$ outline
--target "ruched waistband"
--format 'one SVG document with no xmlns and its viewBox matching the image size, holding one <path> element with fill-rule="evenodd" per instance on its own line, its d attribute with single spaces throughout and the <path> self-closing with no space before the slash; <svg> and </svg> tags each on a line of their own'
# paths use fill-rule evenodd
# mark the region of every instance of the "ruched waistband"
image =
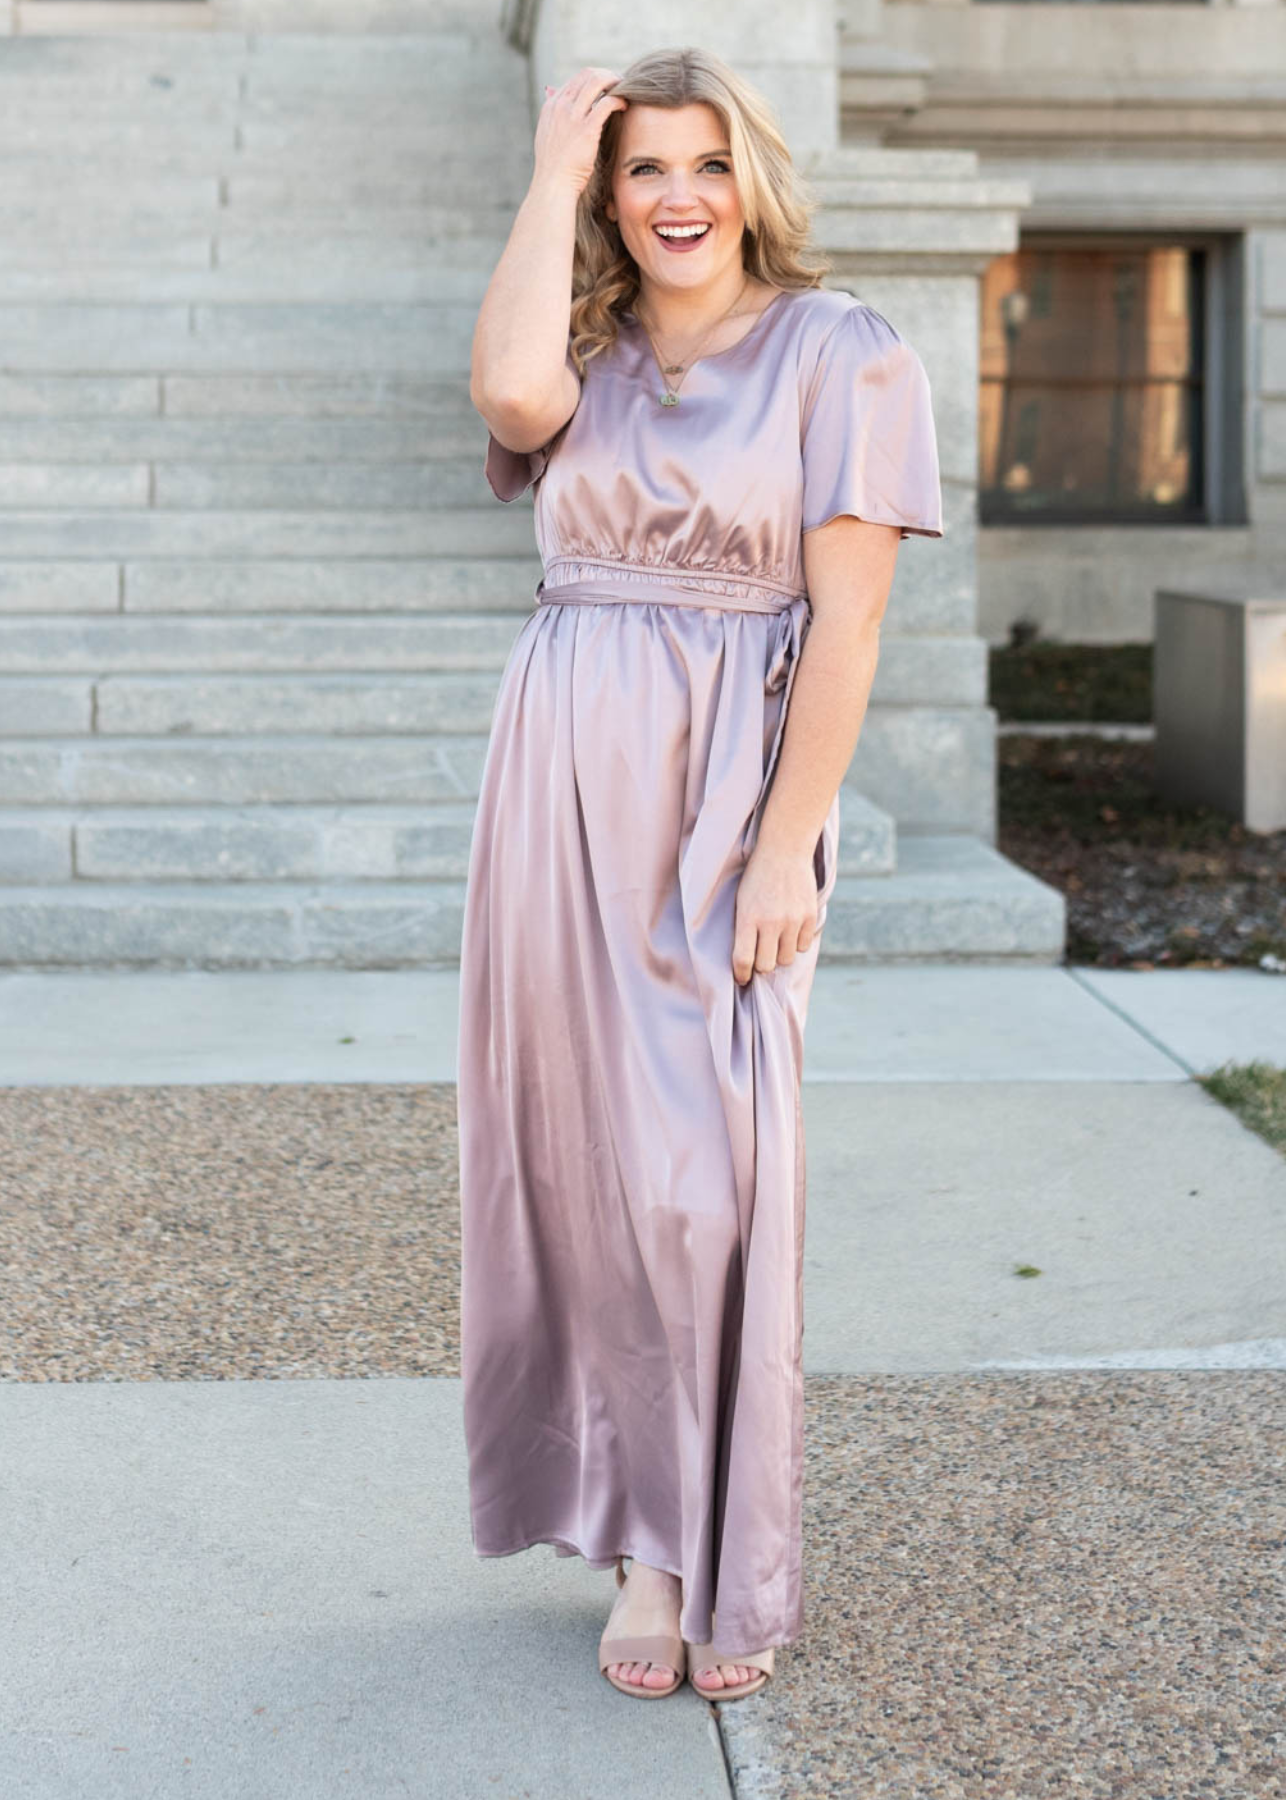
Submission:
<svg viewBox="0 0 1286 1800">
<path fill-rule="evenodd" d="M 789 610 L 795 599 L 807 598 L 767 589 L 761 592 L 726 593 L 655 578 L 622 580 L 580 581 L 549 586 L 542 579 L 534 596 L 539 604 L 622 602 L 636 602 L 776 614 Z"/>
</svg>

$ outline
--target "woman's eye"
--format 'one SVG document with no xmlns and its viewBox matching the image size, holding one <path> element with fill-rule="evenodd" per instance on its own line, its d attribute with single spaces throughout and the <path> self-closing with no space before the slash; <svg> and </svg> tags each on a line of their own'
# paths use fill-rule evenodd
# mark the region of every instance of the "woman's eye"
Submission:
<svg viewBox="0 0 1286 1800">
<path fill-rule="evenodd" d="M 721 172 L 729 172 L 729 166 L 724 159 L 710 158 L 701 166 L 705 168 L 715 167 Z M 630 172 L 634 175 L 640 174 L 647 170 L 653 170 L 658 166 L 654 163 L 648 162 L 634 165 Z"/>
</svg>

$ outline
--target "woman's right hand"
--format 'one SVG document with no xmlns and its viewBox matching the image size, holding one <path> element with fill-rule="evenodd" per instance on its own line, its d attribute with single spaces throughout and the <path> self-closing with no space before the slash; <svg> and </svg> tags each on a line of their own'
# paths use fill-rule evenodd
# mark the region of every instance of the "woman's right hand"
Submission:
<svg viewBox="0 0 1286 1800">
<path fill-rule="evenodd" d="M 624 97 L 604 95 L 604 91 L 620 78 L 618 73 L 604 68 L 584 67 L 560 88 L 547 87 L 535 135 L 535 170 L 532 183 L 565 180 L 578 195 L 590 182 L 598 152 L 604 123 L 610 113 L 623 110 L 630 104 Z"/>
</svg>

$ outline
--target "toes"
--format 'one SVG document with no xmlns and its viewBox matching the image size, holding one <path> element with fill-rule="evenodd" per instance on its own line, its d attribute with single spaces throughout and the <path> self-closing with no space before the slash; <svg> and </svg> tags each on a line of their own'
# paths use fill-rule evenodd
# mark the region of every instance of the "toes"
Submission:
<svg viewBox="0 0 1286 1800">
<path fill-rule="evenodd" d="M 650 1687 L 667 1687 L 673 1684 L 675 1677 L 674 1670 L 663 1665 L 657 1665 L 646 1662 L 620 1663 L 607 1665 L 610 1674 L 632 1685 Z"/>
<path fill-rule="evenodd" d="M 742 1685 L 752 1679 L 756 1671 L 747 1666 L 735 1665 L 719 1665 L 715 1667 L 694 1671 L 699 1685 L 715 1690 L 725 1687 Z"/>
</svg>

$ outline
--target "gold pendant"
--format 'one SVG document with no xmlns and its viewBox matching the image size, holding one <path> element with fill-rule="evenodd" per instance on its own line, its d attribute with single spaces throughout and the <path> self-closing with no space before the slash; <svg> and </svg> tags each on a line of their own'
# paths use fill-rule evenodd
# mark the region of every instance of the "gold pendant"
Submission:
<svg viewBox="0 0 1286 1800">
<path fill-rule="evenodd" d="M 667 392 L 660 396 L 660 401 L 663 406 L 675 406 L 679 404 L 680 397 L 677 393 Z"/>
</svg>

